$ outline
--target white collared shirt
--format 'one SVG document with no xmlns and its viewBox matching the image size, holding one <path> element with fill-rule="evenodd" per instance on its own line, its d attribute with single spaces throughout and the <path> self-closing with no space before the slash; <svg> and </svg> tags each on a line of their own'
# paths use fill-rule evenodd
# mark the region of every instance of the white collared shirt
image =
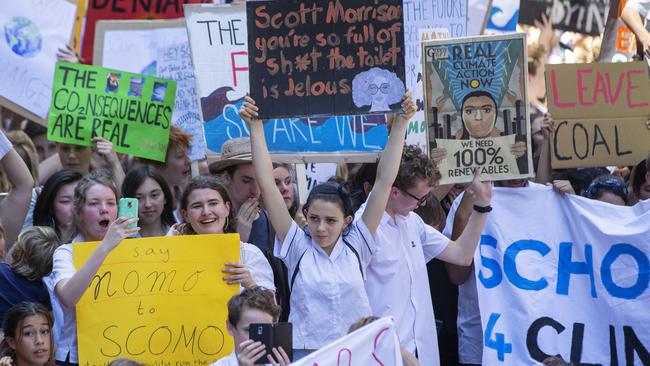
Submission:
<svg viewBox="0 0 650 366">
<path fill-rule="evenodd" d="M 209 365 L 212 366 L 239 366 L 237 358 L 235 351 L 234 350 L 231 354 L 220 359 Z"/>
<path fill-rule="evenodd" d="M 349 230 L 342 239 L 340 236 L 329 256 L 293 221 L 282 244 L 276 236 L 274 255 L 283 260 L 287 267 L 290 286 L 295 272 L 290 301 L 291 307 L 289 320 L 293 325 L 293 344 L 295 349 L 318 349 L 347 334 L 349 326 L 361 318 L 372 315 L 367 295 L 364 287 L 363 276 L 375 247 L 374 238 L 370 234 L 363 220 L 359 219 L 349 226 Z M 295 271 L 299 263 L 299 271 Z"/>
<path fill-rule="evenodd" d="M 426 263 L 441 253 L 449 243 L 449 239 L 430 226 L 425 224 L 419 216 L 412 212 L 405 216 L 396 215 L 394 221 L 385 211 L 376 232 L 377 249 L 368 267 L 365 285 L 374 316 L 392 316 L 395 320 L 400 341 L 403 347 L 411 353 L 417 353 L 421 365 L 431 366 L 440 364 L 434 313 L 431 298 Z M 356 213 L 357 218 L 361 217 L 366 206 L 364 203 Z"/>
</svg>

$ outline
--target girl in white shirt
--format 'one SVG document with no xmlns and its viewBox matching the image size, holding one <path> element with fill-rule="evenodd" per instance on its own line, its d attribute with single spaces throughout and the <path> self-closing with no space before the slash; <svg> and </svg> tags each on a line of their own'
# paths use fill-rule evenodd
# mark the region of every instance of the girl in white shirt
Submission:
<svg viewBox="0 0 650 366">
<path fill-rule="evenodd" d="M 379 164 L 376 181 L 368 201 L 368 208 L 361 217 L 354 222 L 351 204 L 348 195 L 336 183 L 325 183 L 313 188 L 303 209 L 308 224 L 306 230 L 300 229 L 288 213 L 282 197 L 274 182 L 272 164 L 264 136 L 263 123 L 258 118 L 258 110 L 253 99 L 247 96 L 240 112 L 241 117 L 249 124 L 254 168 L 268 214 L 276 233 L 274 255 L 282 259 L 288 267 L 289 283 L 291 291 L 291 308 L 289 318 L 294 330 L 293 344 L 297 350 L 316 350 L 345 335 L 349 326 L 360 318 L 372 314 L 363 283 L 365 269 L 375 248 L 374 235 L 383 213 L 398 169 L 408 122 L 417 109 L 407 92 L 402 103 L 403 113 L 394 118 L 391 134 Z M 304 352 L 297 351 L 294 359 L 304 356 Z"/>
</svg>

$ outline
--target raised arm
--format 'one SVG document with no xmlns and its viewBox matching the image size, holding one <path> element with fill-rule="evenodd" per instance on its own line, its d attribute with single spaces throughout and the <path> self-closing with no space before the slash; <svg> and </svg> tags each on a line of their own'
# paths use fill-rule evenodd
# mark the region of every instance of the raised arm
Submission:
<svg viewBox="0 0 650 366">
<path fill-rule="evenodd" d="M 245 101 L 240 110 L 240 115 L 243 120 L 247 122 L 249 126 L 252 151 L 252 158 L 256 176 L 261 192 L 262 198 L 270 220 L 274 228 L 279 239 L 283 242 L 291 226 L 292 219 L 287 209 L 281 194 L 277 187 L 273 178 L 273 168 L 272 163 L 264 135 L 263 122 L 258 118 L 258 108 L 252 98 L 246 96 Z"/>
<path fill-rule="evenodd" d="M 386 207 L 390 191 L 398 172 L 402 155 L 405 137 L 409 121 L 417 110 L 409 92 L 407 92 L 402 102 L 402 113 L 396 116 L 393 121 L 390 135 L 386 146 L 378 165 L 376 179 L 371 193 L 368 199 L 367 205 L 362 215 L 362 219 L 371 234 L 375 233 Z"/>
<path fill-rule="evenodd" d="M 466 226 L 457 240 L 451 240 L 447 246 L 437 258 L 446 262 L 463 266 L 469 266 L 472 262 L 473 256 L 487 219 L 487 213 L 481 213 L 473 209 Z M 471 187 L 475 194 L 475 198 L 474 205 L 482 207 L 490 206 L 492 190 L 491 182 L 481 182 L 477 168 Z"/>
<path fill-rule="evenodd" d="M 120 217 L 111 224 L 104 238 L 95 251 L 81 267 L 71 278 L 60 280 L 55 287 L 55 292 L 62 304 L 69 308 L 76 306 L 76 305 L 90 285 L 93 278 L 108 255 L 123 239 L 133 236 L 139 231 L 140 227 L 132 228 L 127 228 L 128 225 L 138 222 L 138 218 L 132 218 Z M 57 266 L 57 258 L 55 255 L 54 266 L 56 272 Z"/>
<path fill-rule="evenodd" d="M 650 55 L 650 34 L 645 28 L 643 20 L 639 10 L 630 4 L 626 4 L 626 5 L 621 13 L 621 18 L 624 22 L 632 31 L 643 46 L 643 51 L 646 58 Z"/>
<path fill-rule="evenodd" d="M 34 186 L 34 181 L 25 163 L 14 149 L 2 131 L 0 134 L 0 157 L 1 155 L 0 166 L 5 172 L 12 186 L 11 190 L 7 196 L 0 204 L 0 220 L 5 229 L 5 235 L 6 251 L 9 250 L 19 234 L 29 207 L 32 195 L 32 190 Z"/>
</svg>

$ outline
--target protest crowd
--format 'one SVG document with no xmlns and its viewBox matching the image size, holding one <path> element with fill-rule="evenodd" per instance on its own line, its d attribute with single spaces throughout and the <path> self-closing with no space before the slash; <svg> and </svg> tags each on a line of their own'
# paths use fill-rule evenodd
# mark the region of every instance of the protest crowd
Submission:
<svg viewBox="0 0 650 366">
<path fill-rule="evenodd" d="M 10 94 L 34 85 L 0 72 L 0 172 L 0 366 L 47 365 L 372 365 L 650 365 L 650 79 L 650 35 L 644 25 L 650 6 L 646 0 L 607 1 L 609 9 L 592 16 L 603 16 L 600 30 L 570 17 L 559 20 L 547 2 L 520 0 L 509 31 L 495 26 L 489 9 L 469 14 L 482 0 L 463 2 L 464 33 L 426 20 L 408 31 L 416 46 L 403 43 L 414 7 L 442 6 L 447 1 L 244 1 L 217 5 L 194 1 L 158 13 L 154 18 L 186 18 L 181 27 L 184 43 L 161 36 L 173 45 L 167 51 L 126 48 L 121 56 L 96 51 L 109 42 L 108 25 L 144 17 L 123 17 L 146 1 L 77 1 L 87 9 L 82 46 L 33 37 L 31 19 L 0 15 L 7 41 L 0 53 L 0 67 L 10 68 L 10 56 L 29 61 L 33 46 L 56 55 L 42 62 L 49 78 L 43 113 Z M 152 72 L 116 67 L 122 58 L 148 51 L 158 58 Z M 39 12 L 35 1 L 10 0 L 0 10 Z M 188 65 L 179 73 L 169 60 L 184 52 Z M 151 301 L 176 306 L 166 314 L 143 305 Z M 219 43 L 222 51 L 202 51 L 200 42 Z M 252 339 L 253 333 L 269 323 L 267 339 Z M 134 27 L 139 35 L 146 38 L 156 27 Z M 208 252 L 192 252 L 194 242 L 207 243 Z M 150 293 L 139 292 L 154 272 Z M 212 284 L 198 280 L 209 267 Z M 174 279 L 188 295 L 173 293 Z M 235 84 L 214 82 L 223 74 Z M 222 52 L 229 69 L 215 61 Z M 194 117 L 196 127 L 179 115 Z"/>
</svg>

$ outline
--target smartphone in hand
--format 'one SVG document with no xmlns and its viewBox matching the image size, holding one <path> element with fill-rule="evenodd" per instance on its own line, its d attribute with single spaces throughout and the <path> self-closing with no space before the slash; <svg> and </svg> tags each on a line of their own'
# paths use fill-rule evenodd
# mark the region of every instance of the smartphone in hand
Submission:
<svg viewBox="0 0 650 366">
<path fill-rule="evenodd" d="M 266 354 L 255 362 L 255 364 L 264 364 L 268 363 L 267 354 L 273 355 L 272 348 L 282 347 L 282 348 L 288 356 L 290 361 L 292 361 L 292 324 L 287 322 L 282 322 L 280 323 L 254 323 L 249 325 L 249 338 L 254 341 L 261 341 L 265 346 L 266 350 Z"/>
<path fill-rule="evenodd" d="M 134 198 L 120 198 L 119 202 L 118 211 L 118 217 L 137 218 L 138 216 L 138 199 Z M 126 226 L 129 228 L 133 228 L 137 227 L 137 223 Z"/>
</svg>

